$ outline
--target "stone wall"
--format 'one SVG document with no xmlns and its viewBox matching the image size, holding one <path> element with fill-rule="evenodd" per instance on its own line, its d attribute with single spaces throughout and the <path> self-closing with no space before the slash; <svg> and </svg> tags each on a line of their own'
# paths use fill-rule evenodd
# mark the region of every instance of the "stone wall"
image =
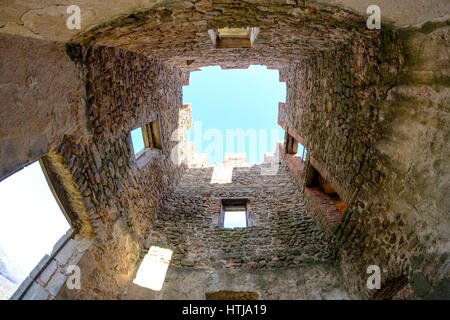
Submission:
<svg viewBox="0 0 450 320">
<path fill-rule="evenodd" d="M 298 293 L 306 287 L 299 284 L 291 293 L 283 292 L 290 273 L 303 273 L 304 268 L 318 274 L 325 272 L 327 280 L 322 283 L 318 281 L 317 293 L 329 285 L 343 292 L 333 266 L 335 256 L 334 239 L 331 234 L 326 234 L 323 229 L 307 211 L 302 194 L 290 174 L 284 161 L 280 166 L 276 175 L 261 175 L 261 169 L 269 164 L 245 164 L 241 161 L 229 162 L 228 166 L 224 164 L 202 168 L 191 168 L 187 169 L 175 190 L 166 200 L 158 213 L 156 222 L 150 233 L 148 245 L 172 249 L 173 253 L 165 286 L 174 293 L 152 293 L 150 289 L 136 289 L 136 284 L 131 284 L 131 293 L 127 298 L 135 297 L 137 290 L 146 298 L 180 298 L 184 297 L 204 299 L 205 291 L 201 292 L 204 284 L 196 284 L 193 278 L 206 282 L 209 290 L 216 291 L 230 289 L 233 285 L 224 285 L 224 280 L 233 278 L 237 285 L 239 277 L 252 277 L 240 285 L 241 291 L 266 290 L 261 296 L 265 298 L 313 298 L 312 294 Z M 219 220 L 222 198 L 248 198 L 248 227 L 231 229 L 220 227 Z M 180 282 L 170 283 L 179 278 L 182 273 L 193 277 L 186 288 Z M 214 290 L 212 285 L 202 277 L 217 277 L 221 279 Z M 273 287 L 267 287 L 263 290 L 260 284 L 267 277 L 273 281 Z M 316 264 L 324 266 L 322 271 L 314 270 Z"/>
<path fill-rule="evenodd" d="M 338 257 L 345 283 L 352 297 L 390 298 L 408 281 L 420 297 L 448 297 L 449 250 L 448 233 L 449 228 L 447 192 L 448 188 L 448 143 L 448 61 L 445 45 L 449 29 L 441 22 L 442 29 L 433 30 L 438 26 L 428 25 L 419 30 L 402 31 L 399 36 L 389 31 L 381 32 L 378 39 L 382 44 L 364 42 L 349 48 L 349 52 L 331 52 L 283 70 L 288 74 L 286 112 L 289 126 L 295 128 L 305 142 L 309 153 L 308 165 L 313 165 L 351 207 L 346 211 L 336 234 L 339 240 Z M 374 264 L 380 266 L 382 273 L 382 290 L 370 290 L 366 288 L 367 267 Z"/>
<path fill-rule="evenodd" d="M 57 3 L 50 0 L 29 0 L 25 2 L 5 2 L 0 13 L 0 32 L 13 34 L 41 39 L 60 41 L 68 41 L 72 36 L 77 34 L 79 30 L 66 28 L 66 20 L 70 16 L 65 10 L 73 3 L 65 2 Z M 131 0 L 109 3 L 99 0 L 77 0 L 75 4 L 81 8 L 81 29 L 86 30 L 92 28 L 103 22 L 120 15 L 142 9 L 148 9 L 154 6 L 163 6 L 174 9 L 187 8 L 198 5 L 201 9 L 211 0 L 196 0 L 192 1 L 180 0 L 149 0 L 145 1 Z M 418 24 L 447 15 L 450 9 L 450 4 L 445 0 L 399 0 L 395 2 L 388 0 L 378 0 L 377 5 L 381 7 L 383 19 L 398 26 L 413 25 Z M 367 1 L 351 0 L 319 0 L 329 6 L 338 6 L 355 12 L 364 15 L 369 4 Z M 294 4 L 294 0 L 245 0 L 239 2 L 246 2 L 265 6 L 272 4 L 279 6 L 285 4 Z M 231 0 L 214 0 L 218 3 L 231 3 Z M 217 15 L 217 11 L 210 14 Z M 311 0 L 301 2 L 312 2 Z"/>
<path fill-rule="evenodd" d="M 191 125 L 190 108 L 182 105 L 182 73 L 175 67 L 166 66 L 161 62 L 118 49 L 102 47 L 75 47 L 52 43 L 40 44 L 38 53 L 48 59 L 31 63 L 32 48 L 36 40 L 24 40 L 2 35 L 6 51 L 2 58 L 7 91 L 3 92 L 6 102 L 12 103 L 1 110 L 6 121 L 2 121 L 2 173 L 10 174 L 25 164 L 43 157 L 68 196 L 66 204 L 76 216 L 71 223 L 82 238 L 90 241 L 91 245 L 77 261 L 82 273 L 82 290 L 68 290 L 65 286 L 61 293 L 47 296 L 65 298 L 93 298 L 112 299 L 117 298 L 133 274 L 147 235 L 162 199 L 177 182 L 185 166 L 172 161 L 171 153 L 179 143 L 182 147 L 185 137 L 172 138 L 172 133 L 179 127 L 186 129 Z M 130 131 L 156 119 L 160 120 L 162 140 L 162 150 L 149 152 L 137 162 L 132 145 Z M 21 48 L 26 52 L 27 63 L 23 65 L 11 60 L 8 54 L 12 55 Z M 25 90 L 25 97 L 17 97 L 21 89 Z M 22 299 L 31 295 L 23 291 Z M 24 109 L 15 113 L 14 108 Z M 183 152 L 179 145 L 177 152 Z"/>
<path fill-rule="evenodd" d="M 448 297 L 450 291 L 449 192 L 449 90 L 448 21 L 424 24 L 420 29 L 370 31 L 366 29 L 364 17 L 344 9 L 310 1 L 254 1 L 236 2 L 226 0 L 186 2 L 175 1 L 152 3 L 151 7 L 132 9 L 123 6 L 124 14 L 108 19 L 73 38 L 65 54 L 63 44 L 0 34 L 1 103 L 0 146 L 0 180 L 45 155 L 70 194 L 68 203 L 77 214 L 78 236 L 90 241 L 80 257 L 73 250 L 82 273 L 82 291 L 50 292 L 46 286 L 66 265 L 48 260 L 41 271 L 45 279 L 36 274 L 21 297 L 70 298 L 118 298 L 123 297 L 141 259 L 151 242 L 168 246 L 175 250 L 168 280 L 187 274 L 204 279 L 207 270 L 219 285 L 231 273 L 246 271 L 240 276 L 259 280 L 275 277 L 276 270 L 285 270 L 280 279 L 289 274 L 305 280 L 304 271 L 288 271 L 300 265 L 314 268 L 320 264 L 332 269 L 336 254 L 344 283 L 352 298 L 391 298 L 408 281 L 406 288 L 420 298 Z M 287 82 L 287 99 L 283 118 L 284 128 L 309 150 L 305 167 L 314 166 L 349 205 L 335 234 L 325 233 L 315 217 L 308 214 L 309 207 L 294 181 L 299 175 L 291 175 L 283 162 L 278 176 L 260 176 L 258 166 L 189 169 L 180 186 L 172 192 L 185 167 L 171 161 L 172 150 L 183 155 L 184 137 L 171 137 L 177 127 L 187 128 L 191 122 L 189 108 L 182 106 L 181 84 L 186 82 L 188 71 L 210 64 L 218 64 L 225 68 L 261 64 L 280 69 L 280 79 Z M 250 49 L 213 50 L 207 31 L 212 28 L 258 26 L 261 31 L 254 47 Z M 251 227 L 243 230 L 222 230 L 217 225 L 221 197 L 248 196 Z M 136 161 L 128 132 L 156 118 L 160 119 L 164 147 Z M 12 27 L 11 9 L 0 23 L 1 33 L 31 28 L 33 37 L 46 28 L 32 24 L 48 17 L 48 7 L 24 12 L 20 18 L 26 25 Z M 366 288 L 367 265 L 378 264 L 382 271 L 382 291 L 371 291 Z M 209 290 L 245 289 L 235 284 L 227 288 L 215 287 L 183 292 L 177 285 L 165 297 L 180 297 L 189 292 L 199 297 Z M 282 286 L 276 286 L 274 294 L 255 284 L 246 289 L 260 292 L 261 297 L 282 297 Z M 331 280 L 317 282 L 320 297 L 326 296 L 330 283 L 341 283 L 331 271 Z M 294 291 L 300 298 L 305 289 L 297 287 Z M 424 21 L 416 16 L 412 21 Z"/>
<path fill-rule="evenodd" d="M 59 149 L 82 194 L 95 235 L 95 240 L 90 249 L 81 260 L 79 266 L 84 274 L 81 291 L 73 296 L 66 289 L 62 296 L 74 298 L 117 298 L 133 273 L 145 240 L 163 196 L 177 181 L 184 167 L 172 163 L 170 155 L 177 142 L 171 141 L 171 134 L 180 125 L 189 125 L 189 114 L 184 113 L 181 98 L 181 74 L 176 68 L 163 66 L 160 62 L 114 48 L 95 47 L 91 48 L 70 48 L 70 55 L 80 62 L 83 71 L 89 117 L 94 135 L 89 145 L 77 144 L 67 140 Z M 161 119 L 162 151 L 155 151 L 138 166 L 134 153 L 129 132 L 157 118 Z"/>
<path fill-rule="evenodd" d="M 314 1 L 213 1 L 203 0 L 194 2 L 182 1 L 162 1 L 146 8 L 137 8 L 132 11 L 114 17 L 73 37 L 71 41 L 78 44 L 95 44 L 116 47 L 153 57 L 185 70 L 194 70 L 207 65 L 219 65 L 225 68 L 245 68 L 252 64 L 261 64 L 276 68 L 300 61 L 306 57 L 321 52 L 325 52 L 346 46 L 351 39 L 358 38 L 370 39 L 375 35 L 367 30 L 365 19 L 360 15 L 344 9 Z M 207 30 L 224 27 L 258 27 L 260 31 L 252 48 L 234 48 L 223 50 L 215 50 Z"/>
<path fill-rule="evenodd" d="M 69 136 L 75 141 L 87 141 L 90 134 L 87 124 L 86 110 L 82 103 L 82 85 L 79 72 L 65 52 L 64 44 L 48 41 L 42 41 L 0 34 L 0 72 L 1 76 L 0 99 L 0 180 L 5 178 L 34 161 L 51 150 L 55 150 L 62 141 L 63 134 Z"/>
<path fill-rule="evenodd" d="M 180 183 L 172 194 L 166 200 L 158 215 L 157 221 L 151 232 L 152 243 L 171 246 L 174 250 L 171 265 L 197 268 L 202 267 L 218 269 L 241 269 L 270 268 L 295 265 L 305 262 L 314 261 L 331 262 L 335 256 L 333 238 L 327 237 L 306 210 L 303 197 L 283 163 L 277 175 L 269 176 L 261 175 L 261 165 L 233 166 L 218 166 L 206 168 L 191 168 L 186 171 Z M 221 198 L 243 198 L 249 198 L 248 207 L 249 228 L 226 229 L 219 227 L 219 219 Z M 217 180 L 219 176 L 229 176 L 229 180 Z"/>
<path fill-rule="evenodd" d="M 381 178 L 379 184 L 373 185 L 365 182 L 359 197 L 361 203 L 350 213 L 349 226 L 342 228 L 344 232 L 359 224 L 367 226 L 355 233 L 355 238 L 363 239 L 369 237 L 373 239 L 370 247 L 378 248 L 374 262 L 390 271 L 384 279 L 388 285 L 390 280 L 405 275 L 417 296 L 424 299 L 450 299 L 450 232 L 449 199 L 450 181 L 449 172 L 450 141 L 449 131 L 450 123 L 449 56 L 448 47 L 450 32 L 448 22 L 428 24 L 417 30 L 413 29 L 400 33 L 405 51 L 405 62 L 402 68 L 398 83 L 389 91 L 387 99 L 380 104 L 380 113 L 378 118 L 379 136 L 374 147 L 375 155 L 372 161 L 377 164 L 372 176 L 379 170 Z M 354 254 L 347 251 L 340 257 L 345 264 L 353 259 Z"/>
<path fill-rule="evenodd" d="M 362 175 L 366 175 L 370 169 L 368 161 L 373 142 L 378 110 L 375 106 L 386 94 L 387 87 L 394 81 L 400 62 L 398 45 L 392 32 L 381 32 L 377 38 L 370 41 L 363 39 L 354 39 L 352 46 L 320 54 L 311 59 L 305 59 L 301 64 L 293 64 L 283 72 L 288 73 L 286 107 L 283 119 L 288 130 L 291 128 L 300 135 L 300 141 L 308 149 L 309 157 L 315 160 L 313 165 L 346 202 L 350 203 L 363 180 Z"/>
<path fill-rule="evenodd" d="M 76 233 L 75 234 L 73 229 L 69 229 L 54 246 L 50 255 L 45 255 L 34 269 L 30 272 L 29 276 L 25 279 L 11 297 L 10 300 L 52 300 L 59 295 L 68 280 L 75 286 L 76 282 L 69 279 L 69 276 L 74 275 L 77 271 L 72 268 L 76 266 L 86 251 L 90 248 L 91 240 L 86 237 Z"/>
</svg>

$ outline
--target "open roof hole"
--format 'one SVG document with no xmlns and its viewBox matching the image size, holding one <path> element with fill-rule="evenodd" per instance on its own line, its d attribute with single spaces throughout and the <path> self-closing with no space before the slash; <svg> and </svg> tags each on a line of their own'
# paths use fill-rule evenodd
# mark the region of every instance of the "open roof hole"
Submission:
<svg viewBox="0 0 450 320">
<path fill-rule="evenodd" d="M 260 65 L 252 65 L 247 69 L 231 69 L 223 70 L 218 66 L 205 67 L 200 71 L 190 72 L 190 86 L 183 86 L 183 103 L 192 103 L 193 124 L 188 131 L 188 141 L 194 142 L 196 153 L 206 153 L 210 164 L 223 163 L 225 153 L 247 153 L 248 163 L 262 163 L 264 159 L 264 153 L 275 151 L 276 143 L 283 140 L 284 132 L 277 124 L 278 114 L 278 103 L 286 100 L 286 84 L 279 81 L 279 70 L 272 70 Z"/>
</svg>

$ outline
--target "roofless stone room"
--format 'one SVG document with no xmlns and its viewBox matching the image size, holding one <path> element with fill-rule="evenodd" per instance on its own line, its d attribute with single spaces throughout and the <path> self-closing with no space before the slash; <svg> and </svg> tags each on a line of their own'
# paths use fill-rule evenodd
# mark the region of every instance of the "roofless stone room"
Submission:
<svg viewBox="0 0 450 320">
<path fill-rule="evenodd" d="M 68 1 L 33 0 L 2 2 L 0 9 L 0 300 L 450 300 L 450 1 L 442 0 L 355 1 L 351 0 L 259 0 Z"/>
</svg>

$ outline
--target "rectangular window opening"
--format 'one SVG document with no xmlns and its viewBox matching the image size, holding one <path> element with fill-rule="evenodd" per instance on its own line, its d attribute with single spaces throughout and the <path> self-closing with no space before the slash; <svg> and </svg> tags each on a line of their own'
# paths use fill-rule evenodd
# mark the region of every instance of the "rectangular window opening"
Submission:
<svg viewBox="0 0 450 320">
<path fill-rule="evenodd" d="M 305 147 L 300 143 L 298 143 L 298 148 L 297 155 L 301 157 L 302 161 L 304 162 L 306 161 L 307 151 L 306 147 Z"/>
<path fill-rule="evenodd" d="M 50 187 L 44 168 L 41 168 L 40 161 L 36 161 L 0 182 L 0 193 L 1 197 L 0 210 L 0 300 L 10 299 L 25 279 L 45 255 L 51 255 L 55 245 L 71 227 L 54 192 Z"/>
<path fill-rule="evenodd" d="M 131 131 L 131 139 L 134 152 L 137 159 L 141 158 L 146 154 L 145 150 L 153 150 L 158 151 L 162 150 L 162 141 L 160 127 L 158 117 L 156 119 L 148 123 L 141 127 L 135 129 Z"/>
<path fill-rule="evenodd" d="M 250 27 L 242 28 L 232 28 L 224 27 L 226 28 L 213 29 L 209 30 L 210 37 L 213 44 L 214 48 L 220 49 L 229 48 L 251 48 L 256 39 L 259 32 L 259 28 Z"/>
<path fill-rule="evenodd" d="M 142 128 L 138 128 L 131 131 L 131 137 L 134 151 L 135 155 L 137 154 L 144 149 L 145 145 L 144 146 L 144 141 L 142 132 Z"/>
<path fill-rule="evenodd" d="M 304 162 L 306 161 L 306 157 L 307 153 L 306 147 L 305 147 L 293 137 L 289 134 L 286 131 L 285 138 L 285 153 L 288 154 L 299 156 L 302 160 Z"/>
<path fill-rule="evenodd" d="M 247 199 L 222 199 L 221 216 L 221 221 L 220 225 L 224 228 L 231 228 L 229 229 L 238 228 L 245 228 L 248 226 L 247 203 Z"/>
</svg>

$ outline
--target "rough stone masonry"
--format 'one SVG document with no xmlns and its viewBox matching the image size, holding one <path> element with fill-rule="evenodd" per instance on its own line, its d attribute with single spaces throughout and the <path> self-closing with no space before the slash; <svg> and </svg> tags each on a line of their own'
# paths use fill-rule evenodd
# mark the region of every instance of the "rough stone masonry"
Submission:
<svg viewBox="0 0 450 320">
<path fill-rule="evenodd" d="M 128 291 L 127 299 L 137 298 L 144 299 L 152 298 L 177 299 L 189 298 L 204 299 L 208 293 L 223 290 L 256 292 L 261 299 L 306 299 L 347 298 L 341 279 L 335 269 L 336 250 L 334 236 L 325 232 L 308 211 L 298 185 L 294 182 L 290 173 L 285 164 L 281 164 L 276 175 L 262 175 L 260 170 L 270 164 L 252 164 L 227 162 L 227 164 L 187 169 L 174 191 L 165 201 L 158 214 L 157 220 L 149 236 L 149 245 L 172 249 L 173 253 L 166 282 L 161 291 L 157 292 L 132 284 Z M 243 198 L 247 199 L 248 226 L 244 228 L 224 228 L 219 221 L 222 199 Z M 267 285 L 268 281 L 289 286 L 290 289 Z M 238 281 L 249 277 L 250 281 Z"/>
</svg>

